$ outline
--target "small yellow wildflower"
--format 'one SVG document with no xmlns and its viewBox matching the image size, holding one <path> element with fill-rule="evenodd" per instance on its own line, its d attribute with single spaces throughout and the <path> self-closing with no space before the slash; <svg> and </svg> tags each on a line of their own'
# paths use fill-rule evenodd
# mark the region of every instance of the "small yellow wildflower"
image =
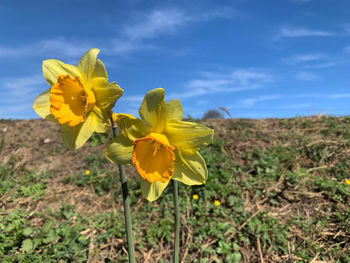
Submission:
<svg viewBox="0 0 350 263">
<path fill-rule="evenodd" d="M 91 171 L 90 170 L 86 170 L 85 173 L 85 175 L 90 175 Z"/>
<path fill-rule="evenodd" d="M 113 142 L 106 148 L 106 155 L 109 160 L 118 164 L 134 164 L 141 178 L 141 186 L 142 194 L 150 201 L 156 200 L 161 194 L 168 184 L 171 179 L 179 181 L 187 185 L 200 185 L 206 182 L 208 174 L 207 167 L 205 161 L 198 151 L 210 143 L 213 137 L 213 130 L 203 125 L 196 123 L 182 121 L 183 113 L 182 107 L 179 100 L 172 100 L 167 103 L 164 99 L 164 90 L 160 88 L 152 90 L 146 94 L 139 110 L 140 119 L 128 114 L 114 114 L 113 118 L 123 132 L 111 141 Z"/>
<path fill-rule="evenodd" d="M 199 196 L 196 194 L 194 194 L 193 197 L 193 199 L 197 200 L 198 198 L 199 200 Z"/>
<path fill-rule="evenodd" d="M 122 95 L 123 91 L 115 82 L 109 83 L 106 70 L 102 62 L 97 57 L 99 50 L 94 48 L 86 52 L 80 60 L 77 66 L 66 64 L 60 61 L 54 59 L 44 60 L 42 67 L 43 73 L 46 80 L 51 88 L 39 95 L 34 101 L 33 108 L 38 115 L 46 119 L 60 123 L 63 142 L 69 149 L 76 149 L 80 147 L 91 137 L 94 132 L 103 133 L 107 131 L 109 123 L 109 115 L 117 100 Z"/>
<path fill-rule="evenodd" d="M 220 206 L 220 204 L 221 204 L 219 200 L 215 200 L 214 203 L 215 206 Z"/>
<path fill-rule="evenodd" d="M 346 179 L 345 182 L 346 184 L 350 185 L 350 179 Z"/>
</svg>

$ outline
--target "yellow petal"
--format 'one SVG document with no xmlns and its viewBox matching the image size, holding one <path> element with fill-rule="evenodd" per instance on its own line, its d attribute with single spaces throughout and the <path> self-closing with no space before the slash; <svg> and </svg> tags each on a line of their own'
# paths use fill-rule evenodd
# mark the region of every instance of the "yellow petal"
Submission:
<svg viewBox="0 0 350 263">
<path fill-rule="evenodd" d="M 167 123 L 166 127 L 166 131 L 165 133 L 172 145 L 173 145 L 179 150 L 187 154 L 193 154 L 198 151 L 202 147 L 208 145 L 212 140 L 214 132 L 212 129 L 210 129 L 203 125 L 196 123 L 180 121 L 172 121 Z"/>
<path fill-rule="evenodd" d="M 99 107 L 95 106 L 92 110 L 92 112 L 95 117 L 98 121 L 98 123 L 95 132 L 100 133 L 105 133 L 108 131 L 109 125 L 109 112 L 105 112 L 100 109 Z"/>
<path fill-rule="evenodd" d="M 175 148 L 169 144 L 168 140 L 165 136 L 161 134 L 151 133 L 145 137 L 138 139 L 134 141 L 133 160 L 138 172 L 143 179 L 147 180 L 152 183 L 159 181 L 164 183 L 170 179 L 174 171 L 174 166 L 175 156 L 174 152 Z"/>
<path fill-rule="evenodd" d="M 77 75 L 82 81 L 83 77 L 81 70 L 77 67 L 72 65 L 66 64 L 58 60 L 52 59 L 48 59 L 50 60 L 44 60 L 42 66 L 43 74 L 46 80 L 49 84 L 50 86 L 54 85 L 57 81 L 59 76 L 62 75 L 68 75 L 72 78 L 76 77 Z"/>
<path fill-rule="evenodd" d="M 176 159 L 174 165 L 174 173 L 171 179 L 179 181 L 187 185 L 200 185 L 205 183 L 207 179 L 208 175 L 207 167 L 205 161 L 198 151 L 192 155 L 183 155 L 179 152 L 176 151 Z"/>
<path fill-rule="evenodd" d="M 97 126 L 98 126 L 98 119 L 96 115 L 93 111 L 91 111 L 84 122 L 76 126 L 70 126 L 66 124 L 62 125 L 61 124 L 61 129 L 62 137 L 64 145 L 70 149 L 77 149 L 84 145 L 84 144 L 92 135 L 95 131 Z"/>
<path fill-rule="evenodd" d="M 90 82 L 94 76 L 95 66 L 96 66 L 97 56 L 100 50 L 95 48 L 92 48 L 83 55 L 78 64 L 78 68 L 80 68 L 85 78 L 87 86 L 88 85 L 92 84 Z M 97 69 L 100 69 L 100 65 L 99 68 Z"/>
<path fill-rule="evenodd" d="M 50 90 L 47 90 L 41 94 L 35 99 L 33 104 L 33 108 L 38 115 L 48 120 L 55 121 L 55 120 L 54 116 L 50 113 Z"/>
<path fill-rule="evenodd" d="M 95 66 L 94 73 L 94 77 L 101 77 L 107 79 L 108 79 L 108 77 L 107 72 L 103 63 L 101 60 L 97 59 Z"/>
<path fill-rule="evenodd" d="M 165 103 L 166 115 L 166 117 L 168 121 L 172 120 L 176 120 L 181 121 L 183 116 L 183 111 L 182 106 L 180 100 L 176 99 L 178 100 L 172 100 L 168 103 Z"/>
<path fill-rule="evenodd" d="M 100 77 L 98 78 L 94 78 L 93 82 L 94 87 L 93 89 L 95 94 L 96 100 L 96 105 L 102 110 L 108 112 L 114 108 L 116 102 L 123 93 L 123 91 L 117 84 L 111 83 L 106 82 L 105 78 Z"/>
<path fill-rule="evenodd" d="M 151 183 L 141 178 L 140 177 L 141 183 L 141 190 L 143 195 L 147 200 L 151 202 L 154 201 L 159 198 L 166 187 L 168 185 L 169 181 L 165 182 L 166 183 L 159 182 Z"/>
<path fill-rule="evenodd" d="M 165 126 L 166 120 L 166 116 L 164 96 L 164 90 L 160 88 L 149 91 L 147 94 L 146 94 L 142 103 L 139 110 L 139 114 L 142 120 L 144 120 L 147 126 L 153 130 L 151 131 L 158 133 L 162 133 Z"/>
<path fill-rule="evenodd" d="M 134 141 L 139 138 L 146 136 L 149 132 L 148 128 L 147 128 L 141 120 L 129 114 L 113 114 L 113 118 L 116 123 L 121 130 L 130 140 Z"/>
<path fill-rule="evenodd" d="M 132 141 L 122 134 L 119 134 L 117 137 L 113 138 L 112 142 L 108 145 L 105 151 L 105 154 L 107 158 L 108 159 L 112 162 L 119 164 L 119 165 L 130 164 L 132 163 L 132 156 L 133 148 L 134 146 Z"/>
</svg>

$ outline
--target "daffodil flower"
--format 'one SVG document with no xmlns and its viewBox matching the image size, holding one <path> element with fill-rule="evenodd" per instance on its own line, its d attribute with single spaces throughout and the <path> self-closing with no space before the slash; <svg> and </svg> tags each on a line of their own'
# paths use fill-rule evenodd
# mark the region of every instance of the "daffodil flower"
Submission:
<svg viewBox="0 0 350 263">
<path fill-rule="evenodd" d="M 209 144 L 213 137 L 213 130 L 197 123 L 188 122 L 182 121 L 183 112 L 181 104 L 179 100 L 173 100 L 168 103 L 164 102 L 164 89 L 156 89 L 147 93 L 143 101 L 139 110 L 140 119 L 134 117 L 128 114 L 117 114 L 113 115 L 114 118 L 121 130 L 121 134 L 114 138 L 106 150 L 106 155 L 109 160 L 118 164 L 134 164 L 141 177 L 141 189 L 144 196 L 150 201 L 156 200 L 161 194 L 171 179 L 176 180 L 188 185 L 200 185 L 205 183 L 207 179 L 208 173 L 205 161 L 199 152 L 200 148 Z"/>
<path fill-rule="evenodd" d="M 58 60 L 50 59 L 43 62 L 42 68 L 44 76 L 51 88 L 38 96 L 34 101 L 33 108 L 38 115 L 46 119 L 58 122 L 61 126 L 61 130 L 63 142 L 68 148 L 73 149 L 81 147 L 91 136 L 95 132 L 103 133 L 107 131 L 109 123 L 109 115 L 117 100 L 122 95 L 123 91 L 115 82 L 109 84 L 107 73 L 103 63 L 97 57 L 99 50 L 94 48 L 86 52 L 80 60 L 77 66 L 66 64 Z"/>
</svg>

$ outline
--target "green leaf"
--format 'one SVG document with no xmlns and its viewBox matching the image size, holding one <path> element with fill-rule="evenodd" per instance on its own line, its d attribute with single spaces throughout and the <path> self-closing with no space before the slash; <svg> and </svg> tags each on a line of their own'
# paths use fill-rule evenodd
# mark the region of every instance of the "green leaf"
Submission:
<svg viewBox="0 0 350 263">
<path fill-rule="evenodd" d="M 24 252 L 28 252 L 32 250 L 33 248 L 33 243 L 31 239 L 25 239 L 23 242 L 21 247 Z"/>
<path fill-rule="evenodd" d="M 45 243 L 49 243 L 54 241 L 58 238 L 54 230 L 51 230 L 47 236 L 47 237 L 43 239 L 44 244 Z"/>
<path fill-rule="evenodd" d="M 241 262 L 242 256 L 240 252 L 235 252 L 229 256 L 232 256 L 230 257 L 230 261 L 228 262 L 237 263 Z"/>
<path fill-rule="evenodd" d="M 49 233 L 52 228 L 52 221 L 50 221 L 46 222 L 41 228 L 41 231 L 45 234 Z"/>
<path fill-rule="evenodd" d="M 23 230 L 23 235 L 28 236 L 29 236 L 33 233 L 33 229 L 30 227 L 28 227 Z"/>
</svg>

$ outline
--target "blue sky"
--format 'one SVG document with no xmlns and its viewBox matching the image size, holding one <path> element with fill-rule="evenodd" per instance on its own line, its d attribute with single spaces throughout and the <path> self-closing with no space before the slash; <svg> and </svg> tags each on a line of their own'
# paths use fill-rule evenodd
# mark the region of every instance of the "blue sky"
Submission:
<svg viewBox="0 0 350 263">
<path fill-rule="evenodd" d="M 160 87 L 165 89 L 167 100 L 179 98 L 183 105 L 185 116 L 202 117 L 207 110 L 226 106 L 233 117 L 246 118 L 289 117 L 320 114 L 350 115 L 350 0 L 252 0 L 210 1 L 206 0 L 182 1 L 89 1 L 77 0 L 23 1 L 1 0 L 0 7 L 0 118 L 27 119 L 38 117 L 32 109 L 33 100 L 39 94 L 49 88 L 42 75 L 41 64 L 43 60 L 53 58 L 76 65 L 82 55 L 92 47 L 101 49 L 99 57 L 106 66 L 110 81 L 116 81 L 124 90 L 124 94 L 118 102 L 115 111 L 136 114 L 146 91 Z"/>
</svg>

